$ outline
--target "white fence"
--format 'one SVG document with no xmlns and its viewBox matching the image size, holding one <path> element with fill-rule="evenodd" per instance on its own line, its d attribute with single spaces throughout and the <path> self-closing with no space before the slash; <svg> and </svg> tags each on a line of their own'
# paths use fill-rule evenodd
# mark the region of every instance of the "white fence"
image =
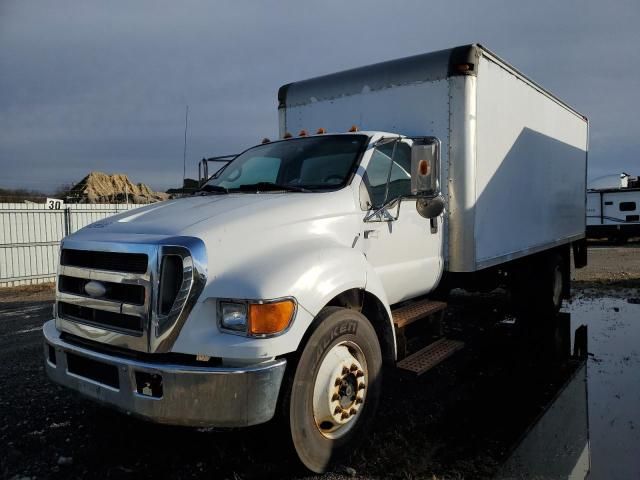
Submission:
<svg viewBox="0 0 640 480">
<path fill-rule="evenodd" d="M 143 205 L 109 204 L 69 204 L 58 210 L 49 210 L 45 204 L 0 203 L 0 287 L 50 282 L 55 280 L 60 242 L 64 237 L 95 221 Z"/>
</svg>

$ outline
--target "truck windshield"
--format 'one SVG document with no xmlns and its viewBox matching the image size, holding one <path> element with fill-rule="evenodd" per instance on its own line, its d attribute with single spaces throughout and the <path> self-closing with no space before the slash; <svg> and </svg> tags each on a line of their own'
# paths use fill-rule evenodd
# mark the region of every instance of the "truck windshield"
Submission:
<svg viewBox="0 0 640 480">
<path fill-rule="evenodd" d="M 367 135 L 325 135 L 327 136 L 306 137 L 284 140 L 257 146 L 246 151 L 237 157 L 202 188 L 206 191 L 217 192 L 237 191 L 241 192 L 272 191 L 311 191 L 336 190 L 346 185 L 366 145 L 368 139 Z"/>
</svg>

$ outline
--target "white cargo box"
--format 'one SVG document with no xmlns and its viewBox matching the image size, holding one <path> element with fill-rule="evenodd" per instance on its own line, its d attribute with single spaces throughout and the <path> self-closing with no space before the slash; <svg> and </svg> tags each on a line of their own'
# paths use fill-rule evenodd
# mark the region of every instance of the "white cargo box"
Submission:
<svg viewBox="0 0 640 480">
<path fill-rule="evenodd" d="M 480 45 L 470 45 L 391 61 L 285 85 L 279 90 L 280 134 L 324 128 L 331 132 L 343 132 L 355 124 L 362 130 L 385 131 L 408 136 L 434 135 L 442 141 L 442 185 L 447 204 L 445 219 L 445 257 L 447 269 L 454 272 L 471 272 L 585 237 L 585 200 L 588 136 L 588 123 L 586 118 Z"/>
</svg>

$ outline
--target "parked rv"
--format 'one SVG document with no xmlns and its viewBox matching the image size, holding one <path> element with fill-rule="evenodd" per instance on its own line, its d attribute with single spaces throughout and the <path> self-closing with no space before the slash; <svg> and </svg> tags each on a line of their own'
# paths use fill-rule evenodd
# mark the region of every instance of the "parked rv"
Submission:
<svg viewBox="0 0 640 480">
<path fill-rule="evenodd" d="M 205 182 L 197 195 L 137 209 L 95 223 L 66 238 L 61 246 L 55 317 L 44 326 L 46 371 L 54 381 L 116 408 L 161 423 L 196 426 L 241 427 L 270 421 L 287 429 L 300 459 L 312 471 L 323 472 L 349 453 L 376 415 L 383 365 L 421 374 L 464 346 L 460 340 L 436 335 L 412 352 L 411 328 L 442 313 L 447 290 L 456 287 L 487 290 L 503 285 L 510 288 L 521 313 L 546 315 L 557 310 L 569 292 L 570 251 L 573 247 L 576 268 L 585 265 L 585 190 L 588 119 L 483 46 L 469 45 L 368 66 L 285 85 L 278 92 L 280 139 L 261 143 L 232 158 Z"/>
<path fill-rule="evenodd" d="M 640 236 L 640 180 L 636 177 L 623 173 L 615 183 L 609 183 L 602 181 L 594 181 L 592 186 L 587 193 L 587 237 L 592 238 L 604 238 L 622 244 L 632 237 Z"/>
</svg>

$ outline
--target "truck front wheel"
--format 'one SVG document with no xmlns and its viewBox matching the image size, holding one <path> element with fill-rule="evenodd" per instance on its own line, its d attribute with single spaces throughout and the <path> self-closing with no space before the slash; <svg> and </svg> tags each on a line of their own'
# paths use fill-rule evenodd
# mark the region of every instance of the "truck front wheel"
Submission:
<svg viewBox="0 0 640 480">
<path fill-rule="evenodd" d="M 302 352 L 294 374 L 288 403 L 290 432 L 296 452 L 304 465 L 315 473 L 322 473 L 351 453 L 358 439 L 362 439 L 364 431 L 375 414 L 381 389 L 381 367 L 382 363 L 380 345 L 374 329 L 368 320 L 358 311 L 335 307 L 327 307 L 321 311 L 314 323 L 314 328 Z"/>
</svg>

